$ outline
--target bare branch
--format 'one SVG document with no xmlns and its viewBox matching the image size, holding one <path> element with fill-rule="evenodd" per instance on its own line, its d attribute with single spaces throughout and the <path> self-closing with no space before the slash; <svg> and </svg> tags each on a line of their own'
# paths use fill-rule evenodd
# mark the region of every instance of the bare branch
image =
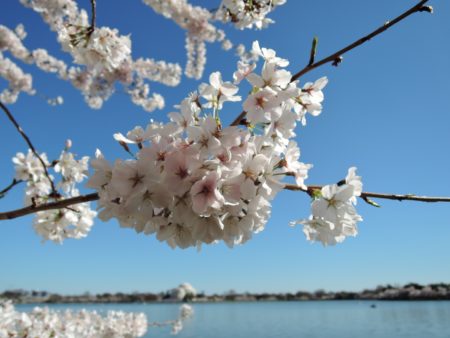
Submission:
<svg viewBox="0 0 450 338">
<path fill-rule="evenodd" d="M 20 180 L 17 180 L 14 178 L 10 184 L 7 187 L 0 191 L 0 198 L 3 198 L 7 192 L 13 188 L 15 186 L 25 181 Z"/>
<path fill-rule="evenodd" d="M 5 220 L 12 219 L 35 213 L 40 211 L 66 208 L 72 205 L 98 200 L 100 196 L 96 193 L 91 193 L 91 194 L 79 196 L 45 204 L 30 206 L 19 209 L 6 212 L 0 213 L 0 220 Z M 450 202 L 450 197 L 438 197 L 420 196 L 412 194 L 390 194 L 367 192 L 362 192 L 360 197 L 369 204 L 374 205 L 374 202 L 369 199 L 372 198 L 403 201 L 433 202 L 431 203 L 440 202 Z M 311 185 L 306 189 L 293 184 L 286 184 L 284 188 L 285 190 L 298 191 L 302 191 L 312 196 L 316 190 L 320 190 L 323 186 L 315 185 Z"/>
<path fill-rule="evenodd" d="M 52 191 L 50 196 L 55 197 L 59 196 L 59 194 L 56 189 L 54 185 L 54 183 L 49 174 L 45 163 L 36 150 L 32 143 L 30 139 L 25 133 L 24 131 L 13 116 L 9 109 L 0 101 L 0 107 L 5 113 L 9 119 L 13 124 L 16 128 L 19 133 L 25 141 L 33 153 L 39 161 L 41 164 L 44 170 L 45 175 L 47 178 L 51 186 Z"/>
<path fill-rule="evenodd" d="M 315 48 L 317 44 L 317 41 L 313 41 L 309 62 L 307 66 L 292 76 L 291 82 L 295 81 L 303 75 L 316 68 L 328 63 L 331 63 L 335 66 L 339 65 L 342 61 L 342 55 L 372 39 L 374 37 L 382 33 L 388 29 L 416 12 L 426 12 L 431 13 L 432 11 L 429 6 L 423 6 L 430 0 L 421 0 L 419 3 L 391 21 L 387 21 L 385 24 L 369 34 L 325 58 L 314 63 L 315 53 Z M 246 112 L 242 111 L 239 115 L 230 125 L 235 126 L 240 125 L 245 117 Z"/>
<path fill-rule="evenodd" d="M 323 59 L 314 63 L 308 65 L 303 69 L 298 72 L 292 77 L 291 81 L 294 81 L 310 71 L 327 63 L 333 63 L 342 58 L 342 55 L 361 45 L 387 30 L 388 29 L 411 15 L 417 12 L 430 12 L 425 9 L 424 4 L 430 0 L 422 0 L 416 5 L 394 19 L 386 22 L 385 24 L 369 34 L 338 51 Z"/>
<path fill-rule="evenodd" d="M 66 208 L 69 206 L 82 203 L 98 200 L 100 196 L 96 193 L 92 193 L 87 195 L 83 195 L 58 201 L 45 204 L 28 206 L 23 208 L 11 211 L 5 212 L 0 213 L 0 220 L 5 220 L 12 219 L 35 213 L 41 211 L 49 210 Z"/>
<path fill-rule="evenodd" d="M 90 29 L 91 27 L 92 31 L 95 29 L 96 25 L 96 0 L 90 0 L 91 4 L 91 24 Z"/>
<path fill-rule="evenodd" d="M 392 194 L 382 193 L 366 192 L 362 192 L 360 197 L 367 202 L 371 198 L 384 199 L 402 201 L 413 201 L 434 203 L 437 202 L 450 202 L 450 197 L 438 197 L 420 196 L 412 194 Z M 314 190 L 322 189 L 322 186 L 312 185 L 305 189 L 299 186 L 292 184 L 286 184 L 284 189 L 294 191 L 302 191 L 308 193 L 310 196 Z"/>
</svg>

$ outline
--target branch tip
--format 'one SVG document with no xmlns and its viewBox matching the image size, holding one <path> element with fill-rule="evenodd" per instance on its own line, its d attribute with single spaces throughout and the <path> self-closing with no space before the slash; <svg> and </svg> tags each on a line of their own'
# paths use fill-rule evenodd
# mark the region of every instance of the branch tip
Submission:
<svg viewBox="0 0 450 338">
<path fill-rule="evenodd" d="M 314 64 L 316 53 L 317 53 L 318 37 L 314 37 L 312 43 L 310 54 L 310 58 L 308 64 L 308 66 L 312 66 L 310 65 Z"/>
<path fill-rule="evenodd" d="M 335 58 L 332 63 L 332 66 L 337 67 L 342 63 L 343 59 L 343 57 L 341 56 L 339 56 Z"/>
<path fill-rule="evenodd" d="M 427 12 L 431 14 L 433 14 L 434 9 L 433 8 L 432 6 L 422 6 L 419 10 L 419 12 Z"/>
</svg>

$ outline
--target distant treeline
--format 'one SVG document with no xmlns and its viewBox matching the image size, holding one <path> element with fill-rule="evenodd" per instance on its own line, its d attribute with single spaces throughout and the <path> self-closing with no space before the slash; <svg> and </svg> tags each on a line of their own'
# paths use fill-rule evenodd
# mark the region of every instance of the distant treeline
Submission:
<svg viewBox="0 0 450 338">
<path fill-rule="evenodd" d="M 450 284 L 440 283 L 436 284 L 422 285 L 415 283 L 410 283 L 403 286 L 395 286 L 389 285 L 383 286 L 379 286 L 374 289 L 367 289 L 360 292 L 349 292 L 345 291 L 337 292 L 328 292 L 324 290 L 318 290 L 314 292 L 299 291 L 295 293 L 240 293 L 232 291 L 222 294 L 216 294 L 208 295 L 200 293 L 193 297 L 192 296 L 182 301 L 201 302 L 244 301 L 290 301 L 313 300 L 450 300 Z M 15 303 L 136 303 L 159 302 L 169 302 L 180 301 L 172 297 L 171 292 L 151 293 L 136 292 L 132 293 L 107 293 L 95 294 L 85 293 L 81 295 L 63 295 L 41 291 L 9 290 L 0 294 L 0 299 L 6 299 L 11 300 Z"/>
</svg>

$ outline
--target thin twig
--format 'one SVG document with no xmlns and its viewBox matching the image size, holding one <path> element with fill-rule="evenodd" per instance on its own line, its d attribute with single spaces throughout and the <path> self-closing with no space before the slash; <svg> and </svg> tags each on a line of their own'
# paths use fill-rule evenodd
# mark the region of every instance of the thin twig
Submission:
<svg viewBox="0 0 450 338">
<path fill-rule="evenodd" d="M 0 191 L 0 198 L 4 197 L 5 194 L 15 186 L 25 181 L 19 180 L 18 180 L 14 178 L 10 184 L 7 187 Z"/>
<path fill-rule="evenodd" d="M 420 196 L 412 194 L 394 194 L 382 193 L 366 192 L 362 192 L 360 197 L 365 201 L 370 198 L 384 199 L 402 201 L 413 201 L 434 203 L 437 202 L 450 202 L 450 197 L 438 197 Z M 315 190 L 321 189 L 323 186 L 312 185 L 305 189 L 299 186 L 292 184 L 286 184 L 284 189 L 294 191 L 302 191 L 311 194 Z"/>
<path fill-rule="evenodd" d="M 419 2 L 419 3 L 391 21 L 387 21 L 384 25 L 375 30 L 371 33 L 361 38 L 340 50 L 323 59 L 312 64 L 309 64 L 303 69 L 298 72 L 292 77 L 291 81 L 295 81 L 303 75 L 310 71 L 327 63 L 334 62 L 344 54 L 353 49 L 361 45 L 375 37 L 414 13 L 419 12 L 425 11 L 423 8 L 425 3 L 426 3 L 430 0 L 423 0 Z"/>
<path fill-rule="evenodd" d="M 374 37 L 382 33 L 394 25 L 398 23 L 409 16 L 417 12 L 431 12 L 430 8 L 423 5 L 430 0 L 423 0 L 419 2 L 419 3 L 391 21 L 387 21 L 385 24 L 369 34 L 338 51 L 323 59 L 319 61 L 315 62 L 312 54 L 313 50 L 311 50 L 310 60 L 307 66 L 292 76 L 291 82 L 295 81 L 303 75 L 314 69 L 330 62 L 337 66 L 342 60 L 342 55 L 372 39 Z M 230 125 L 235 126 L 239 125 L 244 118 L 245 118 L 246 112 L 242 111 L 239 115 Z M 311 64 L 311 60 L 313 61 Z"/>
<path fill-rule="evenodd" d="M 21 127 L 13 116 L 9 109 L 0 101 L 0 106 L 7 116 L 16 128 L 19 133 L 28 145 L 31 150 L 33 153 L 37 158 L 41 164 L 44 170 L 45 175 L 47 178 L 51 186 L 51 191 L 52 191 L 50 195 L 52 197 L 58 197 L 59 195 L 54 185 L 54 183 L 49 174 L 45 163 L 34 147 L 30 139 L 25 133 Z"/>
<path fill-rule="evenodd" d="M 96 0 L 91 0 L 91 26 L 92 32 L 95 29 L 96 25 Z"/>
<path fill-rule="evenodd" d="M 82 203 L 98 200 L 100 196 L 96 193 L 92 193 L 87 195 L 83 195 L 54 202 L 38 205 L 33 205 L 19 209 L 11 211 L 5 212 L 0 213 L 0 220 L 5 220 L 12 219 L 35 213 L 41 211 L 49 210 L 66 208 L 69 206 Z"/>
<path fill-rule="evenodd" d="M 315 58 L 317 51 L 318 38 L 316 37 L 314 37 L 311 48 L 310 54 L 310 58 L 308 63 L 308 67 L 309 66 L 313 64 L 314 64 Z"/>
<path fill-rule="evenodd" d="M 153 322 L 148 324 L 148 327 L 165 327 L 171 325 L 173 325 L 178 321 L 174 320 L 166 320 L 168 321 L 160 322 Z"/>
</svg>

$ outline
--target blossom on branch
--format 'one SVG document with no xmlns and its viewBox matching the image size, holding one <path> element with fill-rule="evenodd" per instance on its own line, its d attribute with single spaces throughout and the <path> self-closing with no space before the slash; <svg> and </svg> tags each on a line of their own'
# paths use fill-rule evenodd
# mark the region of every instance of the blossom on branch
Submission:
<svg viewBox="0 0 450 338">
<path fill-rule="evenodd" d="M 299 161 L 300 151 L 297 145 L 292 139 L 299 118 L 292 103 L 297 82 L 289 83 L 291 74 L 283 68 L 289 62 L 276 56 L 274 51 L 261 47 L 255 42 L 254 47 L 259 50 L 264 59 L 261 75 L 254 73 L 254 67 L 247 68 L 245 77 L 255 88 L 243 105 L 247 112 L 248 125 L 244 127 L 231 126 L 223 127 L 219 113 L 229 101 L 233 102 L 239 99 L 237 86 L 223 81 L 220 72 L 211 73 L 209 84 L 201 84 L 198 91 L 184 99 L 179 106 L 180 112 L 170 112 L 170 122 L 164 123 L 151 122 L 147 127 L 136 127 L 125 136 L 119 133 L 114 136 L 131 153 L 130 147 L 137 146 L 136 159 L 118 160 L 111 166 L 98 151 L 92 165 L 95 170 L 87 185 L 97 190 L 100 198 L 98 205 L 100 219 L 116 218 L 122 226 L 147 234 L 155 234 L 160 241 L 165 241 L 172 247 L 184 248 L 223 241 L 231 247 L 246 242 L 255 233 L 262 231 L 271 213 L 271 200 L 284 188 L 283 177 L 294 176 L 299 187 L 305 187 L 305 181 L 312 166 Z"/>
<path fill-rule="evenodd" d="M 300 224 L 304 225 L 303 231 L 309 241 L 320 241 L 324 245 L 332 245 L 343 242 L 347 236 L 357 236 L 357 222 L 362 221 L 362 217 L 358 215 L 354 206 L 356 203 L 356 197 L 361 195 L 362 188 L 361 177 L 355 175 L 356 168 L 352 167 L 349 170 L 345 183 L 328 185 L 321 188 L 321 190 L 313 194 L 314 198 L 312 205 L 312 215 L 307 219 L 291 222 L 291 225 Z"/>
</svg>

